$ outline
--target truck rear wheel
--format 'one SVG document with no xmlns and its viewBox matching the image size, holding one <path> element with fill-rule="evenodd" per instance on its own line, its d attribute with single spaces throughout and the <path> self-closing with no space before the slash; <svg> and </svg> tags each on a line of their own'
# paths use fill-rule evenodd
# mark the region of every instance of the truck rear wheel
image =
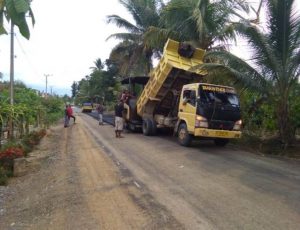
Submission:
<svg viewBox="0 0 300 230">
<path fill-rule="evenodd" d="M 192 139 L 192 135 L 189 134 L 187 128 L 186 124 L 185 123 L 181 123 L 179 126 L 178 131 L 178 141 L 180 145 L 185 146 L 189 146 L 191 143 Z"/>
<path fill-rule="evenodd" d="M 215 145 L 221 147 L 223 147 L 227 145 L 229 141 L 230 140 L 223 138 L 225 139 L 219 138 L 215 139 L 214 138 Z"/>
<path fill-rule="evenodd" d="M 151 123 L 151 135 L 156 135 L 157 131 L 157 125 L 155 121 L 156 120 L 150 119 Z"/>
<path fill-rule="evenodd" d="M 149 136 L 152 135 L 152 123 L 150 119 L 147 118 L 143 120 L 143 123 L 142 127 L 143 133 L 145 136 Z"/>
</svg>

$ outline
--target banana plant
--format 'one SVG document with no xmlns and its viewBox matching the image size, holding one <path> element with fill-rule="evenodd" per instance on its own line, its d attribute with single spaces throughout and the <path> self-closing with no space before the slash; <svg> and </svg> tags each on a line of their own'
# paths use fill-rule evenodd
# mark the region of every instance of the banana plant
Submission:
<svg viewBox="0 0 300 230">
<path fill-rule="evenodd" d="M 31 2 L 31 0 L 0 0 L 0 35 L 8 33 L 4 27 L 4 18 L 8 21 L 10 21 L 19 28 L 19 30 L 23 37 L 27 38 L 28 40 L 30 37 L 30 31 L 26 19 L 27 15 L 29 15 L 32 21 L 32 25 L 36 24 L 35 23 L 35 20 L 33 12 L 30 6 Z"/>
</svg>

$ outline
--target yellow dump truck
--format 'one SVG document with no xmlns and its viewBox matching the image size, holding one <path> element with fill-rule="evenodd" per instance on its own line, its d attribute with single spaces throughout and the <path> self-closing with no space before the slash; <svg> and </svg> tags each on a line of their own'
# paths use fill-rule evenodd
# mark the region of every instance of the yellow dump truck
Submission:
<svg viewBox="0 0 300 230">
<path fill-rule="evenodd" d="M 189 45 L 183 44 L 169 39 L 165 45 L 163 55 L 157 66 L 151 73 L 148 81 L 136 102 L 136 111 L 142 120 L 142 128 L 144 135 L 155 135 L 158 128 L 168 128 L 173 129 L 175 134 L 178 136 L 178 140 L 181 145 L 188 146 L 194 137 L 207 138 L 214 140 L 216 145 L 221 146 L 226 145 L 231 138 L 241 138 L 241 118 L 239 100 L 234 88 L 226 86 L 202 83 L 206 72 L 191 68 L 202 63 L 205 52 L 204 50 L 194 48 Z"/>
<path fill-rule="evenodd" d="M 83 105 L 82 106 L 81 109 L 83 113 L 88 112 L 90 112 L 88 113 L 92 112 L 93 108 L 93 103 L 89 102 L 85 102 L 81 104 Z"/>
</svg>

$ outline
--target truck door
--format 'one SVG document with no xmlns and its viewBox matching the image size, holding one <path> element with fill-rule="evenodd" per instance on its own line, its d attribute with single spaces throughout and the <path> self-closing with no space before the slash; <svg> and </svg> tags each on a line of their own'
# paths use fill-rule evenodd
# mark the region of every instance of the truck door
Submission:
<svg viewBox="0 0 300 230">
<path fill-rule="evenodd" d="M 182 92 L 179 104 L 179 119 L 186 121 L 186 124 L 189 132 L 193 133 L 195 128 L 195 124 L 196 108 L 196 90 L 192 89 L 183 89 L 183 92 Z"/>
</svg>

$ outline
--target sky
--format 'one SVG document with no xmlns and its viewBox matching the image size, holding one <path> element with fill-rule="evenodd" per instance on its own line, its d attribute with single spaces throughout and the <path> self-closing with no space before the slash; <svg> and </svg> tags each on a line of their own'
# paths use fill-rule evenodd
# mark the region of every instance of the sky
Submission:
<svg viewBox="0 0 300 230">
<path fill-rule="evenodd" d="M 15 80 L 20 80 L 30 87 L 45 91 L 46 85 L 46 79 L 45 75 L 49 75 L 48 80 L 48 92 L 60 94 L 70 94 L 73 81 L 79 81 L 91 72 L 90 67 L 94 66 L 94 62 L 98 57 L 103 61 L 108 58 L 111 50 L 118 41 L 112 40 L 106 41 L 107 37 L 112 34 L 121 31 L 115 25 L 106 23 L 106 16 L 113 14 L 121 15 L 126 18 L 130 18 L 124 7 L 116 0 L 103 1 L 99 0 L 87 0 L 83 1 L 75 0 L 34 0 L 31 6 L 35 16 L 36 22 L 33 28 L 31 28 L 31 35 L 30 40 L 23 38 L 20 34 L 17 28 L 15 28 Z M 4 75 L 5 80 L 9 80 L 10 38 L 7 34 L 0 36 L 0 70 Z M 9 31 L 9 24 L 5 27 Z M 28 21 L 30 25 L 32 21 Z"/>
<path fill-rule="evenodd" d="M 71 95 L 71 86 L 74 81 L 79 81 L 87 75 L 91 73 L 90 67 L 94 66 L 94 61 L 99 57 L 103 62 L 109 57 L 109 53 L 117 43 L 115 39 L 106 40 L 110 34 L 121 32 L 121 29 L 112 24 L 107 24 L 106 19 L 107 15 L 116 14 L 124 18 L 131 20 L 130 16 L 124 7 L 116 0 L 103 1 L 99 0 L 87 0 L 83 1 L 75 0 L 34 0 L 31 6 L 35 15 L 36 23 L 33 28 L 30 28 L 31 34 L 30 40 L 27 40 L 20 35 L 17 28 L 15 28 L 15 80 L 22 80 L 27 86 L 41 91 L 45 91 L 46 85 L 46 79 L 45 75 L 48 75 L 48 93 L 52 92 L 60 95 L 67 94 Z M 10 35 L 2 35 L 0 38 L 0 70 L 4 75 L 4 80 L 9 80 L 10 39 Z M 239 56 L 243 55 L 247 60 L 247 43 L 244 41 L 239 41 L 236 47 L 232 47 L 233 52 Z M 9 32 L 9 24 L 5 27 Z M 252 0 L 253 4 L 259 0 Z"/>
</svg>

